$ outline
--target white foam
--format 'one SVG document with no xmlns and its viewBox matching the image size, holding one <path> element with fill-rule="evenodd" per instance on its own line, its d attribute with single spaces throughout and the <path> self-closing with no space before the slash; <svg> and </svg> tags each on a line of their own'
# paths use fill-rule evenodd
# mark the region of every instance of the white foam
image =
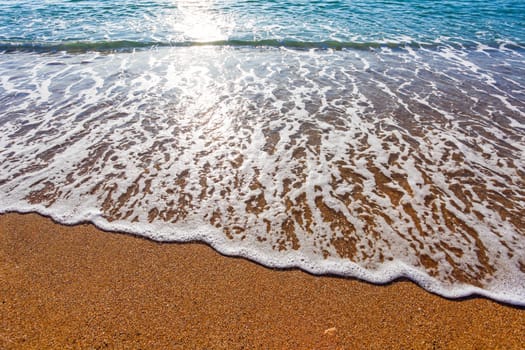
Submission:
<svg viewBox="0 0 525 350">
<path fill-rule="evenodd" d="M 521 123 L 525 106 L 497 85 L 502 73 L 463 52 L 406 49 L 402 51 L 297 51 L 285 49 L 232 49 L 212 47 L 190 47 L 105 55 L 85 53 L 74 56 L 17 54 L 0 56 L 0 77 L 7 103 L 0 111 L 0 211 L 39 212 L 67 225 L 88 220 L 105 230 L 129 232 L 162 241 L 205 241 L 223 254 L 241 256 L 274 267 L 298 267 L 317 274 L 333 273 L 383 284 L 399 277 L 409 277 L 428 290 L 451 298 L 477 294 L 520 305 L 525 305 L 525 283 L 520 264 L 525 264 L 525 233 L 519 224 L 524 210 L 525 140 Z M 502 123 L 494 118 L 496 109 L 508 116 Z M 466 276 L 463 281 L 453 277 L 458 271 Z M 58 60 L 65 65 L 47 64 Z"/>
</svg>

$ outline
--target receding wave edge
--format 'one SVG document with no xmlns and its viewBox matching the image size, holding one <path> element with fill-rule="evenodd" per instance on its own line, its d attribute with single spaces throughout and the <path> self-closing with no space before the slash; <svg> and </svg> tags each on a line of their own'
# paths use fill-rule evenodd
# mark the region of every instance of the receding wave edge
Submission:
<svg viewBox="0 0 525 350">
<path fill-rule="evenodd" d="M 383 264 L 379 270 L 368 270 L 351 261 L 340 262 L 329 259 L 318 261 L 310 261 L 299 252 L 290 252 L 286 258 L 274 256 L 267 256 L 248 246 L 234 246 L 228 243 L 227 238 L 216 238 L 208 228 L 191 226 L 167 230 L 151 224 L 135 225 L 122 221 L 109 222 L 96 212 L 87 212 L 77 215 L 62 215 L 48 209 L 38 206 L 8 206 L 0 209 L 0 215 L 14 213 L 26 214 L 35 213 L 47 217 L 60 224 L 67 225 L 75 225 L 85 223 L 91 223 L 103 231 L 123 233 L 145 238 L 160 242 L 174 242 L 179 243 L 202 242 L 210 246 L 221 254 L 227 256 L 244 258 L 270 268 L 281 269 L 291 269 L 296 268 L 315 275 L 334 275 L 351 278 L 356 278 L 370 283 L 382 285 L 402 279 L 409 279 L 427 291 L 449 299 L 460 299 L 475 296 L 485 297 L 501 303 L 512 305 L 521 308 L 525 307 L 525 299 L 508 291 L 494 292 L 470 285 L 461 285 L 450 287 L 445 287 L 436 279 L 408 265 L 398 261 L 394 261 Z M 159 236 L 159 230 L 164 232 Z"/>
</svg>

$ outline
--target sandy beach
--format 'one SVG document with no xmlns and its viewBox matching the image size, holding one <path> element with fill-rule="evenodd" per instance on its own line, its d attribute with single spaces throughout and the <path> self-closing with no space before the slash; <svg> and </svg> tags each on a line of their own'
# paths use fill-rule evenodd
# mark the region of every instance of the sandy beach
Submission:
<svg viewBox="0 0 525 350">
<path fill-rule="evenodd" d="M 67 227 L 35 214 L 5 214 L 0 216 L 0 349 L 62 348 L 205 349 L 354 349 L 358 348 L 405 349 L 519 349 L 525 342 L 525 310 L 480 298 L 452 301 L 428 293 L 410 281 L 398 281 L 382 287 L 351 279 L 313 276 L 297 270 L 280 271 L 272 270 L 243 259 L 222 256 L 204 244 L 162 244 L 127 235 L 103 232 L 89 224 Z"/>
<path fill-rule="evenodd" d="M 507 0 L 447 1 L 285 1 L 113 0 L 0 1 L 0 350 L 46 349 L 525 349 L 525 1 Z"/>
</svg>

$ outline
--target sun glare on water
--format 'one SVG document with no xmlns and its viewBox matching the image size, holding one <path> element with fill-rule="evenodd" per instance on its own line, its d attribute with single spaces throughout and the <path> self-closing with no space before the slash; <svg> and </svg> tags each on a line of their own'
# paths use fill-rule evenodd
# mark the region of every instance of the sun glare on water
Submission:
<svg viewBox="0 0 525 350">
<path fill-rule="evenodd" d="M 182 36 L 185 41 L 204 42 L 210 42 L 214 41 L 227 40 L 233 27 L 233 19 L 219 12 L 214 9 L 214 1 L 206 0 L 190 0 L 188 1 L 178 1 L 177 4 L 181 16 L 179 20 L 173 22 L 173 29 Z"/>
</svg>

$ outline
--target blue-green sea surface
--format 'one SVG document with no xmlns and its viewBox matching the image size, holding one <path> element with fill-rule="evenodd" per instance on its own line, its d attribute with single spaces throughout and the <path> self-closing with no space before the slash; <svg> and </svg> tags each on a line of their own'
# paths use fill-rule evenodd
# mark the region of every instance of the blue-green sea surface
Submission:
<svg viewBox="0 0 525 350">
<path fill-rule="evenodd" d="M 497 45 L 503 42 L 512 42 L 520 45 L 525 42 L 525 2 L 516 0 L 446 1 L 381 1 L 375 0 L 317 1 L 295 0 L 281 1 L 257 0 L 179 1 L 168 0 L 146 1 L 118 0 L 114 1 L 72 1 L 56 0 L 38 1 L 26 0 L 18 1 L 2 0 L 0 4 L 0 42 L 4 45 L 41 46 L 78 43 L 90 44 L 87 48 L 96 49 L 120 48 L 124 46 L 165 45 L 216 42 L 227 44 L 255 45 L 260 44 L 307 46 L 317 43 L 335 47 L 385 43 L 398 44 L 408 43 L 427 44 Z"/>
</svg>

